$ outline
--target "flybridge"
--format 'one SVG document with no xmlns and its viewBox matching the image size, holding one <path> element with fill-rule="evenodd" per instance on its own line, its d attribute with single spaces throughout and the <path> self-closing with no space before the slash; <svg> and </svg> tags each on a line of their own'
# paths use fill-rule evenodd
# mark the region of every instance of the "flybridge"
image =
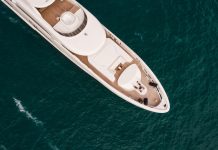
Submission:
<svg viewBox="0 0 218 150">
<path fill-rule="evenodd" d="M 40 8 L 38 8 L 38 10 L 45 21 L 53 27 L 56 31 L 65 36 L 74 36 L 80 33 L 85 27 L 87 23 L 87 17 L 83 10 L 76 4 L 70 1 L 66 0 L 57 0 L 50 5 L 46 7 Z"/>
<path fill-rule="evenodd" d="M 104 28 L 96 18 L 79 4 L 79 3 L 74 0 L 59 0 L 51 1 L 47 7 L 39 8 L 33 6 L 32 0 L 16 0 L 15 4 L 27 15 L 32 19 L 28 21 L 32 23 L 30 24 L 37 23 L 46 32 L 57 41 L 66 48 L 72 52 L 79 55 L 83 55 L 87 56 L 95 53 L 102 47 L 104 43 L 106 38 L 106 34 Z"/>
</svg>

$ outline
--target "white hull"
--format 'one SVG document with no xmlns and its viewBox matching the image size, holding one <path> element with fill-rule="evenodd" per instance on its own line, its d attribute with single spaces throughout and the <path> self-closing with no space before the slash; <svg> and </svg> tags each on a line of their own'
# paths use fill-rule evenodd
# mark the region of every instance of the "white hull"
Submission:
<svg viewBox="0 0 218 150">
<path fill-rule="evenodd" d="M 132 56 L 138 60 L 139 60 L 144 70 L 152 79 L 152 81 L 156 82 L 158 85 L 157 90 L 158 88 L 158 91 L 161 96 L 161 101 L 159 105 L 154 107 L 151 107 L 141 104 L 129 97 L 124 94 L 109 84 L 99 76 L 79 59 L 74 55 L 64 46 L 60 43 L 58 39 L 51 35 L 50 31 L 45 31 L 42 26 L 38 23 L 29 15 L 18 7 L 12 1 L 8 0 L 3 0 L 1 1 L 5 4 L 14 12 L 24 21 L 32 28 L 36 31 L 42 36 L 57 49 L 69 59 L 86 72 L 106 87 L 111 91 L 117 95 L 130 103 L 134 104 L 134 105 L 147 110 L 154 112 L 161 113 L 165 113 L 169 111 L 170 107 L 169 101 L 167 96 L 161 84 L 151 70 L 137 54 L 133 51 L 123 42 L 119 39 L 106 28 L 104 26 L 104 29 L 108 32 L 120 42 L 121 42 L 123 47 L 125 47 Z M 80 5 L 87 13 L 89 13 L 84 7 Z M 166 105 L 165 106 L 165 107 L 162 106 Z"/>
</svg>

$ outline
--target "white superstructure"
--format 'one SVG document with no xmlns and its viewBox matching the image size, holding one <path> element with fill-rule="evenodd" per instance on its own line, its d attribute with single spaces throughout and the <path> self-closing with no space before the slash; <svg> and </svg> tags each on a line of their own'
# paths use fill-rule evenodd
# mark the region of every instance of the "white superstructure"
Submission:
<svg viewBox="0 0 218 150">
<path fill-rule="evenodd" d="M 146 64 L 126 45 L 105 27 L 88 11 L 75 0 L 1 0 L 11 9 L 30 26 L 73 62 L 97 80 L 114 93 L 129 102 L 139 107 L 153 112 L 164 113 L 169 111 L 170 107 L 168 98 L 162 86 L 156 77 Z"/>
</svg>

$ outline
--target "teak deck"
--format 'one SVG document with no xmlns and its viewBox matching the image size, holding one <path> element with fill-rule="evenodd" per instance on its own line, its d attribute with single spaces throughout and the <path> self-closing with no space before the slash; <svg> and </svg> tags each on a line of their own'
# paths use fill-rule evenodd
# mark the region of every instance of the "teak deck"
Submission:
<svg viewBox="0 0 218 150">
<path fill-rule="evenodd" d="M 64 12 L 69 11 L 73 13 L 75 13 L 80 9 L 79 7 L 75 5 L 71 2 L 67 0 L 56 0 L 54 3 L 49 6 L 45 8 L 38 9 L 43 18 L 53 27 L 55 25 L 59 22 L 60 17 Z"/>
</svg>

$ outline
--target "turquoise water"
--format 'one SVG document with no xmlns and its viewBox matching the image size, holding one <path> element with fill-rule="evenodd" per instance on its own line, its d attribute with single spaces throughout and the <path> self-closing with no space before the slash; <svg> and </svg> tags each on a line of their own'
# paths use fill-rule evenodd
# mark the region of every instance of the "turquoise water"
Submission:
<svg viewBox="0 0 218 150">
<path fill-rule="evenodd" d="M 1 3 L 0 8 L 0 124 L 0 150 L 93 150 L 97 149 L 112 150 L 211 150 L 218 150 L 218 85 L 218 10 L 218 0 L 184 0 L 180 1 L 164 0 L 153 1 L 149 0 L 125 0 L 93 1 L 79 0 L 87 8 L 106 26 L 130 46 L 151 68 L 160 80 L 169 96 L 171 107 L 170 113 L 164 114 L 158 114 L 139 109 L 116 96 L 73 64 L 24 23 Z"/>
</svg>

